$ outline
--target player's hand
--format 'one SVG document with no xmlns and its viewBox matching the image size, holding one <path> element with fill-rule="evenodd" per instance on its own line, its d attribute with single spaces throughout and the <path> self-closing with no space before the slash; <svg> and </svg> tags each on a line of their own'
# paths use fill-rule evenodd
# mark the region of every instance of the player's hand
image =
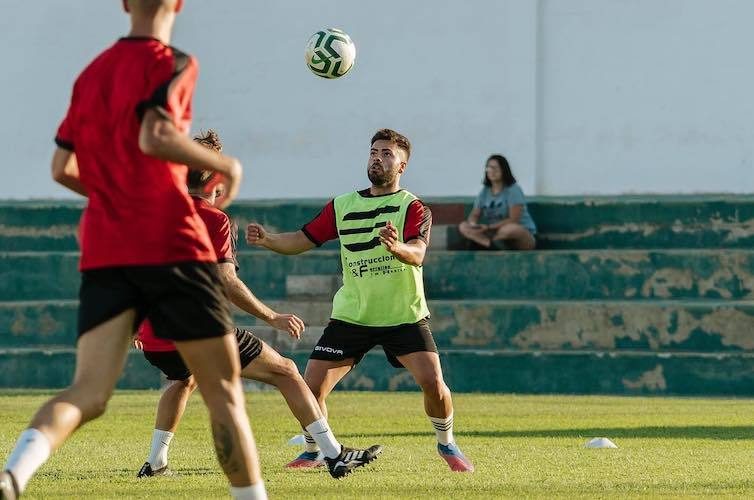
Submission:
<svg viewBox="0 0 754 500">
<path fill-rule="evenodd" d="M 387 250 L 391 253 L 395 253 L 399 244 L 398 233 L 397 229 L 393 226 L 392 221 L 388 221 L 385 227 L 380 230 L 379 235 L 380 241 Z"/>
<path fill-rule="evenodd" d="M 143 344 L 139 337 L 137 336 L 136 335 L 133 339 L 132 343 L 134 348 L 143 351 Z"/>
<path fill-rule="evenodd" d="M 300 339 L 301 335 L 305 328 L 305 326 L 302 320 L 293 314 L 276 314 L 276 316 L 268 323 L 273 327 L 279 330 L 287 332 L 292 338 Z"/>
<path fill-rule="evenodd" d="M 246 240 L 247 244 L 257 246 L 263 246 L 266 240 L 267 236 L 266 229 L 265 231 L 264 227 L 256 223 L 251 223 L 247 225 L 246 232 Z"/>
<path fill-rule="evenodd" d="M 227 172 L 223 175 L 217 175 L 217 182 L 211 182 L 205 189 L 214 189 L 221 183 L 223 187 L 223 196 L 218 202 L 217 207 L 224 210 L 236 197 L 240 188 L 243 171 L 241 163 L 238 159 L 231 157 L 225 157 L 227 161 Z"/>
</svg>

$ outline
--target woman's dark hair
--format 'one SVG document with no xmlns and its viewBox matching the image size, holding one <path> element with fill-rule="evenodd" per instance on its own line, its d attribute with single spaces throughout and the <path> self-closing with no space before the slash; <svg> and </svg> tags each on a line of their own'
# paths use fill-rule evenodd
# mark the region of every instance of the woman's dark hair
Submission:
<svg viewBox="0 0 754 500">
<path fill-rule="evenodd" d="M 510 165 L 505 157 L 499 154 L 494 154 L 489 157 L 485 163 L 485 169 L 487 163 L 492 160 L 498 163 L 502 172 L 502 179 L 504 187 L 509 187 L 513 185 L 517 182 L 511 171 Z M 485 171 L 483 182 L 484 186 L 490 187 L 492 184 Z"/>
</svg>

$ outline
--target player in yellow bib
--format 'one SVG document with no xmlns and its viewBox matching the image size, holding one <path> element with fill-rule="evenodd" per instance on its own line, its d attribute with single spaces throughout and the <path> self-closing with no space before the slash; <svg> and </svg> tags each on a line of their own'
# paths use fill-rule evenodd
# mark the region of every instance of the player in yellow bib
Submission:
<svg viewBox="0 0 754 500">
<path fill-rule="evenodd" d="M 331 319 L 310 357 L 304 377 L 318 401 L 323 413 L 327 415 L 326 398 L 336 385 L 370 349 L 381 345 L 393 366 L 408 369 L 424 393 L 425 410 L 436 432 L 439 453 L 453 471 L 471 472 L 475 469 L 456 444 L 453 435 L 453 408 L 450 391 L 444 382 L 438 352 L 428 324 L 429 312 L 424 294 L 422 268 L 430 233 L 431 212 L 417 197 L 400 187 L 400 178 L 405 170 L 412 149 L 408 139 L 395 131 L 383 128 L 372 137 L 367 172 L 371 185 L 368 189 L 342 195 L 329 202 L 316 218 L 296 232 L 272 234 L 256 223 L 248 224 L 246 239 L 248 244 L 261 246 L 281 254 L 294 255 L 310 250 L 332 239 L 340 239 L 343 285 L 334 297 Z M 316 443 L 306 434 L 306 451 L 288 465 L 292 467 L 321 466 Z"/>
</svg>

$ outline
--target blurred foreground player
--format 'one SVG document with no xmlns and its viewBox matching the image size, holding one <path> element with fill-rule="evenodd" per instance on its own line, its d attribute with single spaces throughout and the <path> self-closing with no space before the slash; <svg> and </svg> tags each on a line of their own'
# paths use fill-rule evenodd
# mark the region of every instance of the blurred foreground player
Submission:
<svg viewBox="0 0 754 500">
<path fill-rule="evenodd" d="M 182 0 L 124 0 L 123 7 L 131 16 L 131 33 L 100 54 L 86 67 L 75 82 L 69 110 L 58 131 L 52 163 L 53 179 L 89 199 L 80 226 L 82 280 L 81 284 L 76 366 L 73 384 L 43 405 L 20 437 L 0 476 L 0 498 L 15 498 L 23 491 L 32 475 L 77 428 L 103 414 L 125 362 L 133 333 L 144 318 L 149 318 L 157 334 L 172 339 L 196 379 L 209 413 L 218 459 L 230 483 L 232 496 L 241 500 L 266 498 L 241 386 L 238 348 L 210 237 L 185 189 L 188 167 L 214 171 L 224 178 L 228 204 L 236 195 L 242 171 L 238 160 L 211 152 L 187 138 L 191 117 L 191 102 L 198 69 L 196 59 L 168 45 L 176 15 L 182 7 Z"/>
</svg>

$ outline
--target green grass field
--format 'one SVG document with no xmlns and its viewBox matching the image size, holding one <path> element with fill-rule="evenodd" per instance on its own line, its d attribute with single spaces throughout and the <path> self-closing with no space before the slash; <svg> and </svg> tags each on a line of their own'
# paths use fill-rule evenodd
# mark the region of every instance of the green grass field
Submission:
<svg viewBox="0 0 754 500">
<path fill-rule="evenodd" d="M 386 450 L 378 461 L 338 482 L 323 471 L 287 471 L 282 466 L 300 450 L 285 443 L 299 429 L 277 393 L 249 393 L 247 399 L 270 498 L 462 498 L 541 497 L 582 498 L 754 496 L 754 426 L 754 400 L 493 395 L 455 395 L 457 441 L 478 470 L 473 474 L 451 473 L 436 453 L 434 436 L 422 411 L 421 396 L 416 393 L 335 393 L 330 400 L 331 425 L 344 443 L 360 446 L 382 443 Z M 79 431 L 38 473 L 23 498 L 228 498 L 225 480 L 214 458 L 205 411 L 199 397 L 194 397 L 171 447 L 171 465 L 182 477 L 136 480 L 135 475 L 148 453 L 158 392 L 117 392 L 105 417 Z M 5 457 L 34 410 L 50 393 L 21 391 L 0 392 L 0 455 Z M 621 449 L 590 450 L 581 447 L 588 438 L 604 436 L 613 439 Z"/>
</svg>

